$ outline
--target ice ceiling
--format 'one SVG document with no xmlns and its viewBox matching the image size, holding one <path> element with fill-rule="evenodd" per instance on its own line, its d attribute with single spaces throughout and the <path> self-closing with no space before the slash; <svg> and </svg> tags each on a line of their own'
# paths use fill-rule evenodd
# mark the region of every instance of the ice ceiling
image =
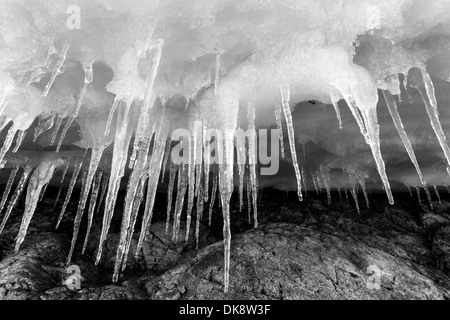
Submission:
<svg viewBox="0 0 450 320">
<path fill-rule="evenodd" d="M 332 189 L 349 190 L 357 202 L 357 192 L 383 188 L 391 205 L 395 201 L 393 192 L 412 187 L 438 190 L 449 184 L 450 152 L 446 139 L 450 118 L 448 109 L 450 93 L 450 1 L 420 0 L 347 0 L 277 0 L 160 0 L 112 0 L 66 1 L 0 0 L 0 158 L 5 191 L 0 207 L 5 210 L 1 231 L 22 192 L 26 195 L 25 209 L 16 247 L 20 247 L 37 204 L 47 185 L 66 185 L 68 189 L 60 216 L 60 221 L 79 178 L 81 194 L 74 224 L 74 235 L 68 263 L 72 257 L 85 208 L 90 229 L 94 213 L 103 214 L 103 228 L 97 256 L 100 260 L 120 189 L 125 190 L 121 237 L 117 252 L 114 282 L 125 265 L 133 232 L 140 228 L 139 250 L 151 220 L 157 186 L 168 193 L 168 226 L 175 240 L 179 235 L 181 212 L 185 205 L 188 226 L 196 224 L 196 233 L 203 210 L 219 194 L 223 212 L 225 253 L 224 286 L 228 287 L 230 235 L 228 203 L 235 186 L 242 200 L 245 189 L 255 226 L 257 222 L 257 189 L 267 187 L 297 191 L 300 200 L 313 190 L 325 189 L 329 197 Z M 170 161 L 171 133 L 178 128 L 193 129 L 196 120 L 202 120 L 204 129 L 190 138 L 191 157 L 201 159 L 211 141 L 204 135 L 205 129 L 282 128 L 281 145 L 283 156 L 278 174 L 260 177 L 258 164 L 234 165 L 229 161 L 219 166 L 205 162 L 176 165 Z M 225 135 L 219 147 L 226 159 L 256 157 L 256 140 L 251 136 L 245 148 L 233 148 L 233 136 Z M 138 214 L 143 214 L 142 226 L 135 226 Z M 71 29 L 78 16 L 79 10 L 80 26 Z M 88 230 L 84 244 L 85 249 L 89 236 Z"/>
</svg>

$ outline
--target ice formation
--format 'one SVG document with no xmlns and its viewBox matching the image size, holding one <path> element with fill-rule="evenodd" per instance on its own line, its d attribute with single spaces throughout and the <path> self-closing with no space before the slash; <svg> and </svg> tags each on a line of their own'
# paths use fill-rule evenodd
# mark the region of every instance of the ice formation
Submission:
<svg viewBox="0 0 450 320">
<path fill-rule="evenodd" d="M 309 1 L 203 0 L 188 1 L 102 0 L 79 0 L 81 28 L 68 28 L 66 10 L 72 1 L 0 0 L 0 165 L 5 187 L 0 204 L 1 233 L 22 194 L 26 201 L 15 250 L 20 248 L 39 202 L 49 185 L 58 188 L 55 205 L 63 194 L 57 227 L 66 215 L 74 219 L 73 236 L 67 261 L 86 250 L 94 217 L 102 215 L 102 229 L 95 262 L 100 261 L 121 191 L 125 194 L 113 281 L 119 281 L 129 255 L 139 253 L 152 222 L 157 190 L 167 192 L 166 232 L 176 241 L 185 241 L 192 232 L 198 241 L 200 225 L 215 219 L 223 219 L 224 263 L 224 290 L 228 291 L 230 271 L 230 200 L 234 192 L 239 198 L 239 211 L 247 210 L 249 224 L 258 227 L 259 189 L 270 187 L 296 192 L 299 200 L 311 195 L 307 191 L 326 192 L 329 204 L 333 203 L 332 191 L 337 190 L 341 199 L 351 194 L 356 210 L 360 212 L 359 191 L 369 207 L 369 193 L 384 190 L 390 203 L 394 203 L 394 192 L 415 187 L 420 202 L 420 187 L 425 190 L 430 206 L 433 202 L 428 186 L 433 186 L 437 199 L 441 203 L 440 186 L 449 186 L 450 150 L 446 139 L 450 114 L 447 110 L 450 75 L 450 1 L 417 0 Z M 280 169 L 272 176 L 260 175 L 258 129 L 277 128 L 276 136 L 282 159 Z M 83 243 L 77 240 L 83 220 L 88 224 Z M 130 252 L 133 232 L 139 232 L 137 251 Z M 75 212 L 67 206 L 78 194 L 76 189 L 81 189 Z M 190 135 L 179 138 L 172 135 L 179 129 L 186 129 Z M 180 234 L 183 213 L 186 209 L 186 234 Z M 236 128 L 246 132 L 243 144 L 235 135 Z M 223 217 L 213 216 L 216 199 Z M 301 144 L 303 156 L 296 154 Z"/>
</svg>

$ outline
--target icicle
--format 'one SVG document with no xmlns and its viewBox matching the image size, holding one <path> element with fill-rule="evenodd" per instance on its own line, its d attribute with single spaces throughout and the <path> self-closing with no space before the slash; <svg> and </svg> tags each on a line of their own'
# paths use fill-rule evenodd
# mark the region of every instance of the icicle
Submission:
<svg viewBox="0 0 450 320">
<path fill-rule="evenodd" d="M 93 181 L 91 197 L 90 198 L 88 217 L 88 224 L 87 228 L 84 242 L 82 250 L 82 254 L 84 254 L 87 247 L 88 241 L 90 235 L 91 227 L 92 229 L 93 218 L 97 201 L 98 196 L 101 183 L 102 175 L 103 177 L 103 172 L 99 170 L 97 170 Z"/>
<path fill-rule="evenodd" d="M 196 249 L 198 249 L 199 241 L 199 235 L 200 223 L 202 218 L 203 212 L 203 207 L 204 203 L 203 198 L 203 185 L 200 185 L 199 189 L 200 187 L 199 194 L 202 195 L 197 197 L 197 202 L 196 206 L 197 210 L 196 215 L 196 226 L 195 233 L 196 245 Z"/>
<path fill-rule="evenodd" d="M 344 188 L 345 192 L 345 195 L 347 204 L 349 204 L 349 201 L 347 188 Z"/>
<path fill-rule="evenodd" d="M 163 160 L 162 174 L 161 181 L 164 181 L 165 173 L 167 165 L 168 162 L 170 158 L 171 144 L 171 139 L 167 139 L 166 143 L 165 152 Z"/>
<path fill-rule="evenodd" d="M 340 187 L 337 187 L 337 189 L 339 196 L 340 202 L 342 202 L 343 201 L 341 193 L 341 191 Z"/>
<path fill-rule="evenodd" d="M 212 214 L 215 202 L 217 192 L 218 182 L 218 177 L 216 173 L 214 171 L 213 176 L 213 183 L 211 195 L 211 200 L 209 206 L 208 222 L 209 224 L 207 225 L 211 226 L 212 218 Z"/>
<path fill-rule="evenodd" d="M 115 112 L 120 101 L 120 99 L 116 96 L 108 115 L 107 123 L 105 129 L 104 136 L 108 136 L 111 128 L 112 119 L 113 119 Z"/>
<path fill-rule="evenodd" d="M 56 140 L 57 135 L 62 124 L 63 119 L 64 118 L 58 115 L 57 116 L 56 124 L 51 136 L 51 140 L 50 145 L 54 145 L 54 144 Z"/>
<path fill-rule="evenodd" d="M 413 198 L 413 193 L 412 195 L 411 187 L 405 184 L 405 185 L 407 188 L 409 192 L 411 198 Z"/>
<path fill-rule="evenodd" d="M 421 202 L 420 189 L 421 188 L 417 186 L 415 187 L 416 189 L 418 200 L 419 205 Z"/>
<path fill-rule="evenodd" d="M 450 186 L 446 185 L 445 188 L 446 186 L 447 193 L 450 193 Z"/>
<path fill-rule="evenodd" d="M 237 164 L 239 179 L 239 212 L 242 212 L 243 204 L 243 197 L 244 181 L 246 162 L 246 153 L 245 144 L 236 143 Z"/>
<path fill-rule="evenodd" d="M 71 262 L 73 252 L 78 236 L 80 229 L 81 221 L 83 217 L 84 211 L 89 194 L 91 190 L 92 182 L 94 180 L 94 176 L 97 171 L 98 166 L 102 157 L 104 149 L 107 145 L 100 144 L 92 148 L 88 171 L 83 173 L 83 182 L 81 188 L 80 200 L 78 202 L 78 207 L 73 226 L 73 232 L 71 244 L 69 254 L 67 258 L 67 263 Z"/>
<path fill-rule="evenodd" d="M 328 205 L 331 205 L 331 179 L 329 170 L 330 170 L 327 166 L 325 169 L 325 166 L 321 164 L 320 167 L 321 174 L 325 187 L 327 195 Z"/>
<path fill-rule="evenodd" d="M 61 69 L 66 59 L 67 53 L 70 47 L 70 44 L 66 43 L 64 43 L 64 44 L 61 51 L 59 55 L 60 57 L 52 73 L 50 80 L 47 84 L 43 93 L 42 94 L 43 97 L 47 96 L 57 76 L 62 73 Z"/>
<path fill-rule="evenodd" d="M 138 210 L 141 200 L 136 196 L 139 195 L 139 189 L 142 188 L 145 183 L 142 179 L 146 174 L 145 170 L 147 162 L 147 159 L 155 127 L 155 121 L 153 121 L 144 128 L 143 138 L 139 143 L 137 149 L 137 156 L 133 170 L 129 178 L 125 200 L 125 206 L 122 219 L 119 244 L 117 250 L 113 278 L 113 282 L 117 282 L 120 270 L 124 261 L 124 255 L 127 250 L 128 244 L 127 240 L 132 237 L 129 235 L 130 229 L 134 231 L 134 226 L 131 225 L 133 221 L 132 217 L 138 213 L 132 210 L 134 209 Z M 146 229 L 141 229 L 142 233 L 146 234 Z M 155 136 L 155 145 L 156 145 L 158 137 Z M 139 203 L 139 205 L 134 206 L 135 201 Z M 156 184 L 159 179 L 159 175 L 155 183 Z M 146 115 L 147 118 L 150 115 Z"/>
<path fill-rule="evenodd" d="M 129 168 L 133 167 L 137 152 L 139 143 L 143 138 L 145 128 L 148 124 L 149 118 L 148 112 L 153 106 L 155 96 L 153 90 L 154 83 L 159 66 L 162 52 L 162 48 L 164 44 L 164 41 L 160 39 L 157 44 L 152 51 L 152 53 L 154 49 L 155 53 L 151 54 L 150 69 L 147 75 L 145 86 L 145 91 L 142 105 L 141 106 L 141 116 L 138 121 L 135 137 L 132 154 L 130 158 Z"/>
<path fill-rule="evenodd" d="M 3 218 L 2 222 L 0 226 L 0 234 L 1 234 L 12 211 L 15 206 L 17 201 L 21 195 L 23 191 L 27 181 L 33 169 L 31 166 L 26 166 L 23 173 L 9 202 L 7 210 Z"/>
<path fill-rule="evenodd" d="M 199 198 L 200 190 L 200 184 L 202 183 L 203 167 L 203 130 L 203 126 L 200 122 L 201 127 L 194 126 L 194 145 L 195 143 L 194 155 L 195 173 L 195 196 Z M 203 203 L 203 190 L 201 195 Z"/>
<path fill-rule="evenodd" d="M 171 217 L 172 199 L 174 187 L 175 177 L 177 173 L 178 169 L 178 166 L 171 162 L 169 168 L 169 181 L 167 197 L 167 211 L 166 209 L 167 214 L 166 221 L 165 234 L 167 235 L 169 227 L 169 225 Z"/>
<path fill-rule="evenodd" d="M 14 124 L 9 128 L 6 138 L 0 151 L 0 162 L 2 162 L 5 155 L 10 148 L 12 144 L 14 137 L 17 131 L 17 130 Z"/>
<path fill-rule="evenodd" d="M 59 216 L 58 219 L 55 230 L 56 229 L 58 229 L 60 223 L 65 213 L 65 211 L 71 197 L 77 178 L 82 166 L 84 159 L 84 155 L 83 158 L 77 160 L 75 164 L 74 169 L 71 180 L 69 184 L 68 190 Z"/>
<path fill-rule="evenodd" d="M 63 173 L 61 178 L 60 183 L 63 183 L 65 179 L 70 163 L 70 161 L 67 161 L 64 167 Z"/>
<path fill-rule="evenodd" d="M 138 213 L 144 197 L 144 192 L 147 180 L 148 180 L 148 176 L 146 173 L 139 182 L 136 198 L 133 203 L 132 213 L 130 219 L 129 227 L 127 231 L 127 236 L 123 256 L 122 266 L 121 270 L 124 271 L 126 268 L 128 257 L 129 251 L 131 244 Z M 145 167 L 148 173 L 148 168 L 149 162 L 148 160 Z M 144 233 L 147 234 L 147 232 Z"/>
<path fill-rule="evenodd" d="M 83 66 L 85 74 L 85 78 L 84 83 L 79 94 L 77 105 L 75 111 L 76 112 L 71 113 L 68 120 L 67 120 L 62 132 L 61 136 L 56 149 L 56 152 L 59 152 L 60 149 L 63 141 L 67 133 L 67 132 L 75 119 L 78 115 L 82 105 L 87 89 L 89 85 L 93 80 L 93 76 L 92 63 L 90 65 L 84 66 Z"/>
<path fill-rule="evenodd" d="M 203 165 L 205 179 L 204 180 L 205 185 L 204 190 L 204 202 L 207 202 L 209 199 L 209 188 L 210 168 L 211 164 L 210 163 L 210 157 L 204 157 L 204 167 Z M 203 147 L 204 149 L 208 145 L 209 141 L 207 140 L 208 136 L 206 133 L 207 127 L 206 125 L 203 125 Z"/>
<path fill-rule="evenodd" d="M 186 230 L 185 241 L 189 240 L 189 235 L 191 224 L 191 214 L 194 202 L 195 190 L 195 162 L 197 143 L 198 139 L 196 130 L 196 126 L 192 123 L 192 118 L 190 124 L 190 132 L 193 132 L 193 139 L 189 139 L 189 146 L 188 150 L 189 154 L 188 169 L 188 188 L 189 186 L 188 194 L 188 198 L 186 214 L 187 217 L 186 222 Z M 190 114 L 191 118 L 194 115 Z M 193 108 L 189 110 L 195 110 Z"/>
<path fill-rule="evenodd" d="M 72 237 L 71 246 L 68 257 L 68 263 L 70 262 L 75 246 L 77 240 L 80 227 L 88 197 L 91 189 L 92 184 L 104 151 L 109 144 L 101 144 L 101 143 L 92 147 L 88 171 L 87 170 L 86 177 L 82 180 L 85 182 L 82 186 L 80 198 L 78 203 L 77 212 L 74 221 L 73 235 Z"/>
<path fill-rule="evenodd" d="M 353 176 L 349 174 L 349 178 L 351 187 L 351 190 L 350 190 L 355 202 L 356 207 L 359 214 L 360 214 L 360 210 L 359 205 L 356 187 L 356 183 Z"/>
<path fill-rule="evenodd" d="M 339 124 L 339 129 L 341 129 L 343 128 L 342 123 L 339 106 L 338 104 L 339 98 L 339 91 L 334 88 L 333 87 L 330 93 L 330 96 L 333 106 L 335 110 L 337 119 Z"/>
<path fill-rule="evenodd" d="M 34 133 L 33 142 L 36 142 L 37 138 L 43 133 L 51 129 L 51 128 L 54 124 L 54 120 L 57 114 L 55 113 L 48 117 L 45 117 L 41 114 L 39 117 L 38 125 L 36 127 Z"/>
<path fill-rule="evenodd" d="M 41 191 L 40 194 L 38 202 L 41 202 L 44 196 L 48 186 L 48 183 L 43 186 Z"/>
<path fill-rule="evenodd" d="M 54 203 L 53 209 L 55 209 L 58 203 L 61 193 L 63 188 L 61 187 L 59 187 L 58 190 L 55 202 Z"/>
<path fill-rule="evenodd" d="M 19 132 L 16 140 L 16 144 L 13 150 L 11 151 L 14 153 L 16 153 L 20 147 L 23 142 L 24 139 L 27 131 L 25 130 L 19 130 Z"/>
<path fill-rule="evenodd" d="M 0 213 L 2 212 L 5 204 L 8 198 L 13 184 L 18 171 L 20 167 L 19 166 L 15 166 L 12 170 L 10 174 L 9 178 L 4 191 L 2 199 L 0 205 Z"/>
<path fill-rule="evenodd" d="M 316 181 L 316 178 L 314 174 L 315 173 L 311 173 L 312 178 L 314 187 L 317 195 L 319 195 L 319 190 L 318 185 Z"/>
<path fill-rule="evenodd" d="M 252 205 L 252 201 L 251 186 L 250 177 L 248 177 L 246 183 L 247 204 L 248 214 L 248 223 L 251 224 L 251 217 Z M 250 173 L 249 174 L 250 176 Z"/>
<path fill-rule="evenodd" d="M 393 121 L 396 128 L 404 145 L 409 156 L 419 176 L 421 183 L 425 185 L 426 183 L 424 179 L 418 163 L 413 149 L 410 141 L 404 129 L 400 115 L 398 111 L 396 102 L 392 95 L 387 90 L 382 90 L 388 109 Z"/>
<path fill-rule="evenodd" d="M 278 103 L 276 103 L 275 106 L 275 114 L 278 132 L 279 133 L 279 137 L 281 153 L 281 157 L 283 158 L 285 157 L 284 142 L 283 131 L 282 122 L 282 118 L 281 120 L 282 114 L 281 105 Z"/>
<path fill-rule="evenodd" d="M 108 187 L 109 180 L 104 174 L 102 178 L 101 193 L 98 206 L 96 206 L 96 208 L 95 213 L 97 214 L 103 204 L 106 194 Z"/>
<path fill-rule="evenodd" d="M 438 199 L 438 201 L 440 205 L 442 204 L 440 195 L 438 189 L 437 185 L 434 185 L 434 190 Z"/>
<path fill-rule="evenodd" d="M 172 239 L 173 242 L 177 242 L 180 225 L 180 219 L 187 187 L 187 164 L 182 164 L 178 172 L 178 179 L 177 194 L 175 207 L 174 218 L 173 230 Z"/>
<path fill-rule="evenodd" d="M 33 216 L 42 190 L 44 186 L 48 184 L 53 176 L 56 167 L 63 163 L 63 159 L 55 159 L 52 157 L 48 157 L 41 161 L 39 165 L 34 171 L 30 178 L 28 185 L 25 203 L 25 207 L 20 228 L 16 241 L 14 252 L 18 251 L 26 235 L 28 228 L 30 222 Z"/>
<path fill-rule="evenodd" d="M 98 264 L 101 258 L 105 241 L 108 234 L 116 203 L 117 195 L 120 187 L 120 183 L 123 176 L 132 132 L 128 128 L 129 119 L 127 110 L 130 106 L 126 106 L 122 113 L 121 112 L 117 118 L 116 131 L 115 135 L 112 162 L 104 209 L 103 222 L 99 245 L 95 262 L 96 266 Z"/>
<path fill-rule="evenodd" d="M 361 71 L 357 73 L 358 84 L 356 92 L 358 100 L 360 105 L 360 109 L 354 111 L 353 115 L 356 116 L 360 111 L 364 119 L 361 128 L 367 144 L 370 146 L 377 168 L 379 174 L 381 178 L 389 203 L 393 205 L 394 201 L 388 178 L 386 173 L 385 164 L 381 154 L 379 131 L 379 127 L 376 108 L 378 100 L 378 96 L 377 89 L 371 78 L 364 72 L 361 75 Z"/>
<path fill-rule="evenodd" d="M 363 191 L 364 199 L 365 197 L 366 206 L 368 209 L 370 208 L 369 199 L 366 187 L 365 181 L 362 177 L 360 180 L 359 178 L 359 182 L 361 187 Z"/>
<path fill-rule="evenodd" d="M 258 228 L 258 205 L 257 201 L 258 197 L 258 193 L 256 169 L 257 158 L 256 141 L 255 118 L 255 111 L 253 103 L 248 103 L 247 112 L 247 131 L 251 131 L 251 135 L 248 138 L 248 153 L 249 171 L 251 187 L 252 192 L 254 224 L 254 228 Z"/>
<path fill-rule="evenodd" d="M 293 122 L 289 104 L 290 96 L 290 90 L 289 86 L 284 86 L 280 88 L 282 99 L 282 104 L 288 130 L 289 143 L 291 151 L 291 156 L 294 168 L 297 181 L 297 193 L 299 201 L 303 200 L 301 185 L 301 181 L 302 179 L 297 159 Z"/>
<path fill-rule="evenodd" d="M 148 172 L 149 177 L 148 188 L 144 213 L 141 226 L 141 231 L 136 249 L 135 256 L 137 257 L 142 246 L 146 233 L 151 224 L 153 214 L 153 210 L 157 188 L 157 183 L 159 179 L 160 175 L 165 146 L 165 142 L 167 138 L 169 127 L 168 123 L 164 121 L 163 117 L 163 123 L 159 126 L 158 131 L 155 137 L 151 161 Z M 179 229 L 174 229 L 178 232 Z M 179 216 L 178 219 L 179 222 Z"/>
<path fill-rule="evenodd" d="M 430 77 L 426 71 L 419 72 L 421 71 L 415 67 L 409 71 L 409 78 L 410 85 L 418 90 L 422 98 L 426 108 L 427 113 L 430 119 L 431 124 L 437 138 L 446 158 L 448 165 L 450 165 L 450 150 L 446 142 L 446 138 L 439 119 L 439 115 L 438 111 L 437 106 L 434 87 Z"/>
<path fill-rule="evenodd" d="M 421 186 L 424 188 L 427 198 L 428 202 L 429 202 L 430 208 L 434 209 L 433 208 L 433 206 L 430 192 L 428 188 L 428 186 L 424 185 Z"/>
</svg>

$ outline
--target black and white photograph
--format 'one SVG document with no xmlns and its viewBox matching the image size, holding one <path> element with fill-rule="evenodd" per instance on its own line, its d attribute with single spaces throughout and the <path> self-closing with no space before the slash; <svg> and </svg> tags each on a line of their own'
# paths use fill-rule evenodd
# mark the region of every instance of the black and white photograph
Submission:
<svg viewBox="0 0 450 320">
<path fill-rule="evenodd" d="M 317 314 L 340 306 L 329 300 L 450 300 L 450 141 L 450 34 L 450 0 L 0 0 L 0 309 L 15 300 L 70 300 L 71 311 L 82 300 L 115 300 L 117 308 L 130 308 L 136 300 L 143 309 L 160 310 L 168 318 L 282 317 L 283 312 L 298 311 L 312 300 Z M 50 307 L 43 302 L 33 302 L 33 306 Z M 23 303 L 9 305 L 27 310 Z"/>
</svg>

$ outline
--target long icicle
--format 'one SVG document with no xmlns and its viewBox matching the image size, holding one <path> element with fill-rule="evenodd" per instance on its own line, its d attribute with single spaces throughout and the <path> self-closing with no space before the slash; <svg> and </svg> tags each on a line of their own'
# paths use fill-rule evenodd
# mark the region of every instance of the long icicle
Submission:
<svg viewBox="0 0 450 320">
<path fill-rule="evenodd" d="M 256 172 L 257 158 L 256 141 L 255 118 L 255 112 L 253 103 L 249 102 L 247 109 L 247 120 L 248 122 L 247 127 L 247 131 L 250 131 L 251 133 L 248 138 L 248 155 L 250 179 L 252 190 L 253 209 L 254 223 L 254 228 L 258 228 L 258 205 L 257 201 L 258 197 L 257 178 Z"/>
<path fill-rule="evenodd" d="M 201 183 L 199 188 L 200 188 L 199 192 L 200 196 L 197 197 L 196 210 L 197 208 L 196 215 L 196 226 L 195 233 L 196 245 L 196 249 L 198 249 L 199 243 L 199 236 L 200 224 L 203 214 L 203 208 L 204 204 L 203 197 L 203 189 L 204 187 Z"/>
<path fill-rule="evenodd" d="M 82 166 L 84 160 L 85 152 L 83 158 L 79 159 L 77 159 L 72 176 L 64 202 L 59 216 L 58 219 L 55 229 L 58 229 L 59 225 L 62 220 L 73 191 L 77 178 Z"/>
<path fill-rule="evenodd" d="M 50 145 L 54 145 L 54 144 L 56 140 L 57 135 L 62 124 L 63 118 L 62 116 L 58 115 L 57 116 L 56 123 L 54 127 L 55 127 L 52 133 L 51 138 Z"/>
<path fill-rule="evenodd" d="M 55 209 L 58 203 L 59 199 L 61 195 L 62 189 L 63 189 L 62 186 L 58 188 L 56 199 L 54 203 L 53 209 Z"/>
<path fill-rule="evenodd" d="M 78 236 L 79 230 L 81 225 L 81 221 L 83 217 L 87 201 L 91 188 L 94 178 L 94 176 L 97 171 L 102 156 L 105 149 L 109 144 L 104 144 L 100 143 L 100 144 L 94 146 L 91 151 L 91 156 L 89 166 L 87 173 L 86 180 L 81 190 L 81 195 L 78 204 L 77 212 L 74 220 L 73 233 L 70 250 L 67 261 L 69 263 L 71 260 Z"/>
<path fill-rule="evenodd" d="M 130 106 L 126 106 L 124 108 L 117 118 L 115 138 L 114 141 L 113 156 L 111 169 L 107 191 L 105 201 L 103 221 L 101 234 L 95 262 L 96 266 L 99 263 L 102 255 L 104 246 L 113 216 L 121 180 L 124 174 L 124 170 L 130 142 L 131 138 L 131 132 L 128 128 L 129 122 L 129 117 L 128 110 Z M 132 99 L 126 103 L 131 105 Z"/>
<path fill-rule="evenodd" d="M 218 182 L 218 177 L 216 173 L 214 171 L 213 173 L 213 183 L 211 195 L 211 200 L 209 206 L 208 221 L 208 225 L 211 226 L 212 218 L 212 214 L 215 202 L 217 192 Z"/>
<path fill-rule="evenodd" d="M 106 175 L 103 175 L 102 179 L 101 192 L 98 206 L 96 207 L 96 211 L 95 211 L 97 214 L 103 204 L 106 196 L 106 191 L 107 193 L 109 179 L 108 178 Z"/>
<path fill-rule="evenodd" d="M 289 103 L 290 97 L 290 90 L 289 86 L 281 86 L 280 89 L 282 100 L 282 104 L 288 131 L 289 143 L 291 151 L 291 156 L 294 168 L 297 181 L 297 193 L 299 201 L 303 201 L 302 190 L 302 182 L 301 184 L 302 179 L 301 174 L 298 163 L 297 158 L 295 143 L 294 129 L 293 124 L 291 112 Z"/>
<path fill-rule="evenodd" d="M 70 47 L 70 44 L 66 42 L 67 43 L 64 43 L 61 51 L 59 55 L 60 57 L 53 71 L 50 79 L 48 83 L 47 83 L 43 93 L 42 94 L 43 97 L 47 96 L 57 76 L 62 73 L 61 69 L 66 59 L 67 53 Z"/>
<path fill-rule="evenodd" d="M 58 153 L 62 145 L 62 143 L 67 133 L 67 132 L 75 119 L 78 115 L 82 105 L 87 89 L 89 85 L 93 81 L 93 77 L 92 62 L 90 65 L 84 66 L 83 66 L 85 74 L 85 78 L 84 83 L 79 94 L 76 108 L 74 112 L 70 114 L 69 119 L 67 120 L 58 143 L 56 150 Z"/>
<path fill-rule="evenodd" d="M 394 98 L 391 93 L 385 90 L 382 90 L 389 112 L 396 128 L 404 145 L 409 156 L 419 176 L 420 180 L 423 185 L 427 185 L 424 179 L 416 157 L 410 141 L 405 131 L 400 115 L 398 111 L 396 102 Z"/>
<path fill-rule="evenodd" d="M 53 157 L 49 157 L 44 159 L 34 171 L 30 178 L 30 180 L 28 184 L 26 197 L 25 202 L 25 207 L 18 235 L 16 241 L 14 251 L 17 252 L 25 238 L 28 228 L 35 211 L 41 192 L 42 188 L 49 183 L 54 173 L 57 166 L 63 164 L 63 159 L 54 159 Z"/>
<path fill-rule="evenodd" d="M 187 164 L 182 163 L 179 168 L 178 175 L 177 195 L 176 199 L 174 215 L 174 219 L 172 231 L 172 241 L 176 243 L 178 239 L 179 230 L 180 228 L 180 224 L 181 212 L 183 207 L 187 186 Z"/>
<path fill-rule="evenodd" d="M 7 135 L 5 139 L 2 147 L 0 151 L 0 162 L 3 162 L 3 159 L 6 154 L 10 148 L 13 142 L 14 137 L 16 134 L 17 130 L 15 124 L 13 124 L 9 129 Z"/>
<path fill-rule="evenodd" d="M 160 175 L 165 146 L 165 141 L 166 141 L 169 129 L 169 126 L 163 115 L 162 121 L 164 122 L 159 126 L 157 133 L 155 137 L 155 142 L 153 148 L 152 157 L 148 172 L 149 178 L 145 209 L 141 227 L 141 231 L 136 249 L 135 256 L 137 256 L 143 244 L 146 233 L 152 222 L 153 210 L 157 188 L 157 183 L 159 179 Z"/>
<path fill-rule="evenodd" d="M 66 161 L 66 163 L 64 167 L 63 173 L 60 181 L 61 185 L 64 181 L 70 164 L 70 161 Z"/>
<path fill-rule="evenodd" d="M 19 132 L 16 140 L 16 144 L 12 151 L 14 153 L 16 153 L 22 144 L 27 132 L 26 130 L 19 130 Z"/>
<path fill-rule="evenodd" d="M 120 100 L 118 96 L 116 96 L 113 103 L 108 116 L 107 123 L 105 129 L 104 136 L 108 136 L 110 131 L 113 118 L 119 104 Z"/>
<path fill-rule="evenodd" d="M 19 182 L 17 185 L 13 195 L 10 200 L 9 203 L 7 210 L 3 218 L 2 222 L 0 226 L 0 235 L 4 229 L 7 222 L 12 211 L 15 206 L 17 201 L 21 195 L 25 187 L 27 181 L 33 169 L 31 166 L 26 166 Z"/>
<path fill-rule="evenodd" d="M 277 126 L 279 137 L 280 146 L 281 152 L 281 157 L 284 158 L 285 156 L 284 139 L 283 134 L 282 119 L 282 112 L 281 105 L 278 103 L 276 103 L 275 106 L 275 114 Z"/>
<path fill-rule="evenodd" d="M 139 201 L 136 197 L 140 185 L 144 183 L 141 179 L 144 174 L 144 171 L 155 127 L 155 121 L 152 121 L 145 129 L 143 137 L 138 146 L 137 151 L 136 163 L 135 164 L 132 172 L 129 178 L 126 194 L 124 211 L 122 217 L 119 245 L 117 249 L 115 263 L 113 278 L 113 282 L 117 282 L 124 257 L 125 250 L 127 246 L 127 241 L 131 218 L 133 214 L 134 201 Z M 141 116 L 145 116 L 142 113 Z M 156 136 L 155 141 L 156 143 Z"/>
<path fill-rule="evenodd" d="M 12 170 L 10 174 L 9 178 L 4 191 L 2 199 L 0 205 L 0 213 L 2 212 L 5 204 L 8 198 L 13 184 L 18 171 L 20 167 L 19 166 L 15 166 Z"/>
<path fill-rule="evenodd" d="M 138 121 L 135 137 L 132 154 L 130 158 L 129 168 L 132 168 L 137 154 L 139 141 L 141 141 L 144 133 L 145 127 L 148 123 L 148 110 L 153 107 L 153 104 L 149 102 L 152 96 L 154 95 L 153 90 L 155 80 L 159 66 L 162 53 L 162 48 L 164 44 L 164 41 L 160 39 L 155 47 L 151 50 L 151 54 L 150 69 L 147 75 L 144 97 L 144 102 L 142 106 L 141 115 Z"/>
<path fill-rule="evenodd" d="M 161 181 L 164 181 L 167 164 L 170 158 L 171 146 L 171 139 L 167 139 L 166 143 L 165 152 L 163 160 L 163 164 L 162 171 Z"/>
<path fill-rule="evenodd" d="M 446 142 L 446 137 L 440 122 L 436 99 L 435 94 L 434 86 L 430 77 L 427 72 L 423 70 L 422 73 L 418 68 L 414 68 L 409 71 L 409 75 L 408 79 L 410 85 L 418 90 L 422 98 L 433 129 L 437 138 L 446 158 L 448 164 L 450 167 L 450 149 Z"/>
<path fill-rule="evenodd" d="M 88 241 L 90 235 L 91 227 L 92 229 L 93 218 L 97 201 L 103 173 L 101 170 L 97 170 L 93 181 L 91 197 L 90 198 L 88 217 L 88 223 L 86 233 L 82 250 L 82 254 L 84 254 L 87 247 Z"/>
<path fill-rule="evenodd" d="M 189 128 L 191 133 L 193 132 L 192 138 L 188 140 L 190 145 L 188 149 L 189 154 L 188 169 L 188 198 L 186 214 L 187 219 L 186 222 L 186 229 L 185 242 L 189 238 L 189 234 L 191 225 L 191 215 L 194 202 L 195 190 L 195 164 L 194 159 L 196 156 L 197 142 L 198 138 L 196 133 L 195 118 L 195 108 L 190 108 L 190 116 L 191 116 Z"/>
<path fill-rule="evenodd" d="M 165 233 L 167 235 L 171 218 L 172 198 L 173 195 L 175 178 L 178 170 L 178 166 L 177 166 L 172 162 L 170 162 L 169 169 L 169 181 L 167 197 L 167 207 L 166 214 L 167 214 L 166 218 L 166 222 Z"/>
<path fill-rule="evenodd" d="M 148 176 L 146 173 L 142 178 L 139 183 L 136 199 L 133 203 L 132 214 L 130 218 L 130 222 L 129 227 L 127 233 L 126 245 L 124 251 L 123 257 L 122 266 L 121 270 L 124 271 L 126 267 L 129 254 L 129 251 L 134 233 L 134 229 L 139 211 L 140 208 L 143 201 L 145 188 L 146 184 L 148 180 Z M 146 169 L 147 171 L 150 161 L 147 161 Z"/>
</svg>

